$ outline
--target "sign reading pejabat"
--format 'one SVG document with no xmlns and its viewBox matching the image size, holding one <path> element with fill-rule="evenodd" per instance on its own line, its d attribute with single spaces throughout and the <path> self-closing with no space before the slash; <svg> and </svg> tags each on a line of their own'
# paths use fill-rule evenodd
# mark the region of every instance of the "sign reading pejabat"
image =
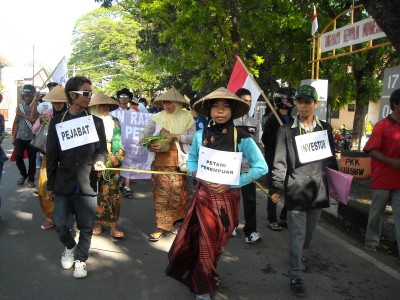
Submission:
<svg viewBox="0 0 400 300">
<path fill-rule="evenodd" d="M 305 163 L 320 160 L 332 156 L 332 152 L 329 144 L 328 135 L 326 130 L 324 130 L 296 136 L 295 139 L 299 159 L 301 163 Z"/>
<path fill-rule="evenodd" d="M 90 115 L 56 124 L 56 129 L 58 137 L 60 142 L 61 150 L 66 150 L 99 141 L 92 114 Z"/>
<path fill-rule="evenodd" d="M 197 176 L 199 178 L 211 182 L 221 184 L 238 185 L 240 181 L 240 176 L 242 156 L 242 152 L 231 152 L 216 150 L 204 147 L 201 147 L 199 152 Z"/>
<path fill-rule="evenodd" d="M 384 37 L 386 37 L 386 35 L 380 28 L 377 24 L 374 19 L 370 18 L 360 21 L 340 28 L 332 31 L 327 32 L 321 35 L 321 53 L 360 43 Z"/>
</svg>

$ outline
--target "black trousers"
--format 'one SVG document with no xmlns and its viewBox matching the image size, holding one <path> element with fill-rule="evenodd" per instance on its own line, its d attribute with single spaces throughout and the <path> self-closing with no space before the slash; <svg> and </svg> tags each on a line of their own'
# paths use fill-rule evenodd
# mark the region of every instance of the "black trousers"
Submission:
<svg viewBox="0 0 400 300">
<path fill-rule="evenodd" d="M 245 225 L 243 229 L 244 232 L 246 237 L 250 236 L 251 233 L 257 231 L 256 208 L 256 184 L 252 182 L 242 187 L 241 186 L 241 191 L 243 202 L 243 206 L 245 222 Z"/>
<path fill-rule="evenodd" d="M 25 177 L 24 178 L 28 177 L 28 181 L 30 182 L 34 182 L 35 180 L 36 166 L 36 149 L 32 146 L 31 145 L 31 140 L 26 140 L 18 139 L 18 137 L 15 141 L 15 154 L 16 164 L 20 172 L 21 177 Z M 27 150 L 28 154 L 28 159 L 29 163 L 28 172 L 24 162 L 23 155 L 25 150 Z"/>
</svg>

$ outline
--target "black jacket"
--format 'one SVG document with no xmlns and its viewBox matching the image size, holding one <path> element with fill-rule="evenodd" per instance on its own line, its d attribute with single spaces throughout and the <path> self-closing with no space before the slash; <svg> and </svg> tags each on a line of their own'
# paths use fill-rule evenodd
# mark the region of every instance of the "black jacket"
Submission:
<svg viewBox="0 0 400 300">
<path fill-rule="evenodd" d="M 81 193 L 85 195 L 95 196 L 97 193 L 97 172 L 91 169 L 96 161 L 105 161 L 108 153 L 104 126 L 103 122 L 100 118 L 93 116 L 94 123 L 100 141 L 89 144 L 62 151 L 57 134 L 55 125 L 61 122 L 63 115 L 57 115 L 51 121 L 49 127 L 46 147 L 47 171 L 48 182 L 47 183 L 47 189 L 54 192 L 55 194 L 68 195 L 73 193 L 79 183 Z M 63 121 L 67 121 L 68 113 Z"/>
<path fill-rule="evenodd" d="M 332 128 L 328 123 L 321 121 L 322 129 L 318 124 L 314 130 L 315 131 L 327 130 L 332 156 L 321 160 L 307 163 L 300 163 L 295 142 L 295 136 L 299 134 L 299 127 L 291 128 L 293 120 L 279 128 L 276 143 L 276 150 L 272 173 L 273 193 L 283 194 L 287 210 L 295 210 L 304 211 L 314 208 L 324 208 L 329 207 L 329 198 L 325 167 L 327 167 L 338 170 L 338 167 L 335 155 Z"/>
</svg>

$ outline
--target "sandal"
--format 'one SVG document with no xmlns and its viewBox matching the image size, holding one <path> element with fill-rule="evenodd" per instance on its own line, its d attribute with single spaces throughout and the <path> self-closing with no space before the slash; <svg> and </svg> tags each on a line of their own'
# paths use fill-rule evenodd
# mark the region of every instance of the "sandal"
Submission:
<svg viewBox="0 0 400 300">
<path fill-rule="evenodd" d="M 121 239 L 125 237 L 123 231 L 122 231 L 117 228 L 112 228 L 110 231 L 110 236 L 117 239 Z"/>
<path fill-rule="evenodd" d="M 287 221 L 285 220 L 280 220 L 278 223 L 281 227 L 288 228 Z"/>
<path fill-rule="evenodd" d="M 365 244 L 364 246 L 364 250 L 365 249 L 371 252 L 377 252 L 377 247 L 373 245 Z"/>
<path fill-rule="evenodd" d="M 276 222 L 272 222 L 274 223 L 269 223 L 268 226 L 271 230 L 276 231 L 281 231 L 284 229 Z"/>
<path fill-rule="evenodd" d="M 17 185 L 23 185 L 25 181 L 27 178 L 28 177 L 20 177 L 20 178 L 17 183 Z"/>
<path fill-rule="evenodd" d="M 102 233 L 104 230 L 103 226 L 102 225 L 98 225 L 93 228 L 93 233 L 94 235 L 98 235 Z"/>
<path fill-rule="evenodd" d="M 165 236 L 164 232 L 162 231 L 158 231 L 153 233 L 152 233 L 148 239 L 148 241 L 152 242 L 156 242 L 160 240 L 161 238 Z"/>
<path fill-rule="evenodd" d="M 211 300 L 211 298 L 209 294 L 205 294 L 201 295 L 200 294 L 196 294 L 195 296 L 196 300 Z"/>
</svg>

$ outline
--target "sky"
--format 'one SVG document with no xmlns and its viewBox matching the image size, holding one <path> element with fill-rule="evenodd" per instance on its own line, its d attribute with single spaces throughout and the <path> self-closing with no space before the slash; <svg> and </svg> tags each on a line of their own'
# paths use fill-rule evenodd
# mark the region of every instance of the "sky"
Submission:
<svg viewBox="0 0 400 300">
<path fill-rule="evenodd" d="M 97 3 L 93 0 L 0 0 L 0 55 L 8 59 L 13 65 L 20 66 L 29 64 L 31 67 L 33 59 L 38 69 L 42 66 L 51 70 L 55 68 L 64 55 L 68 58 L 72 50 L 71 44 L 72 38 L 72 32 L 76 21 L 85 14 L 99 7 L 101 3 Z"/>
</svg>

